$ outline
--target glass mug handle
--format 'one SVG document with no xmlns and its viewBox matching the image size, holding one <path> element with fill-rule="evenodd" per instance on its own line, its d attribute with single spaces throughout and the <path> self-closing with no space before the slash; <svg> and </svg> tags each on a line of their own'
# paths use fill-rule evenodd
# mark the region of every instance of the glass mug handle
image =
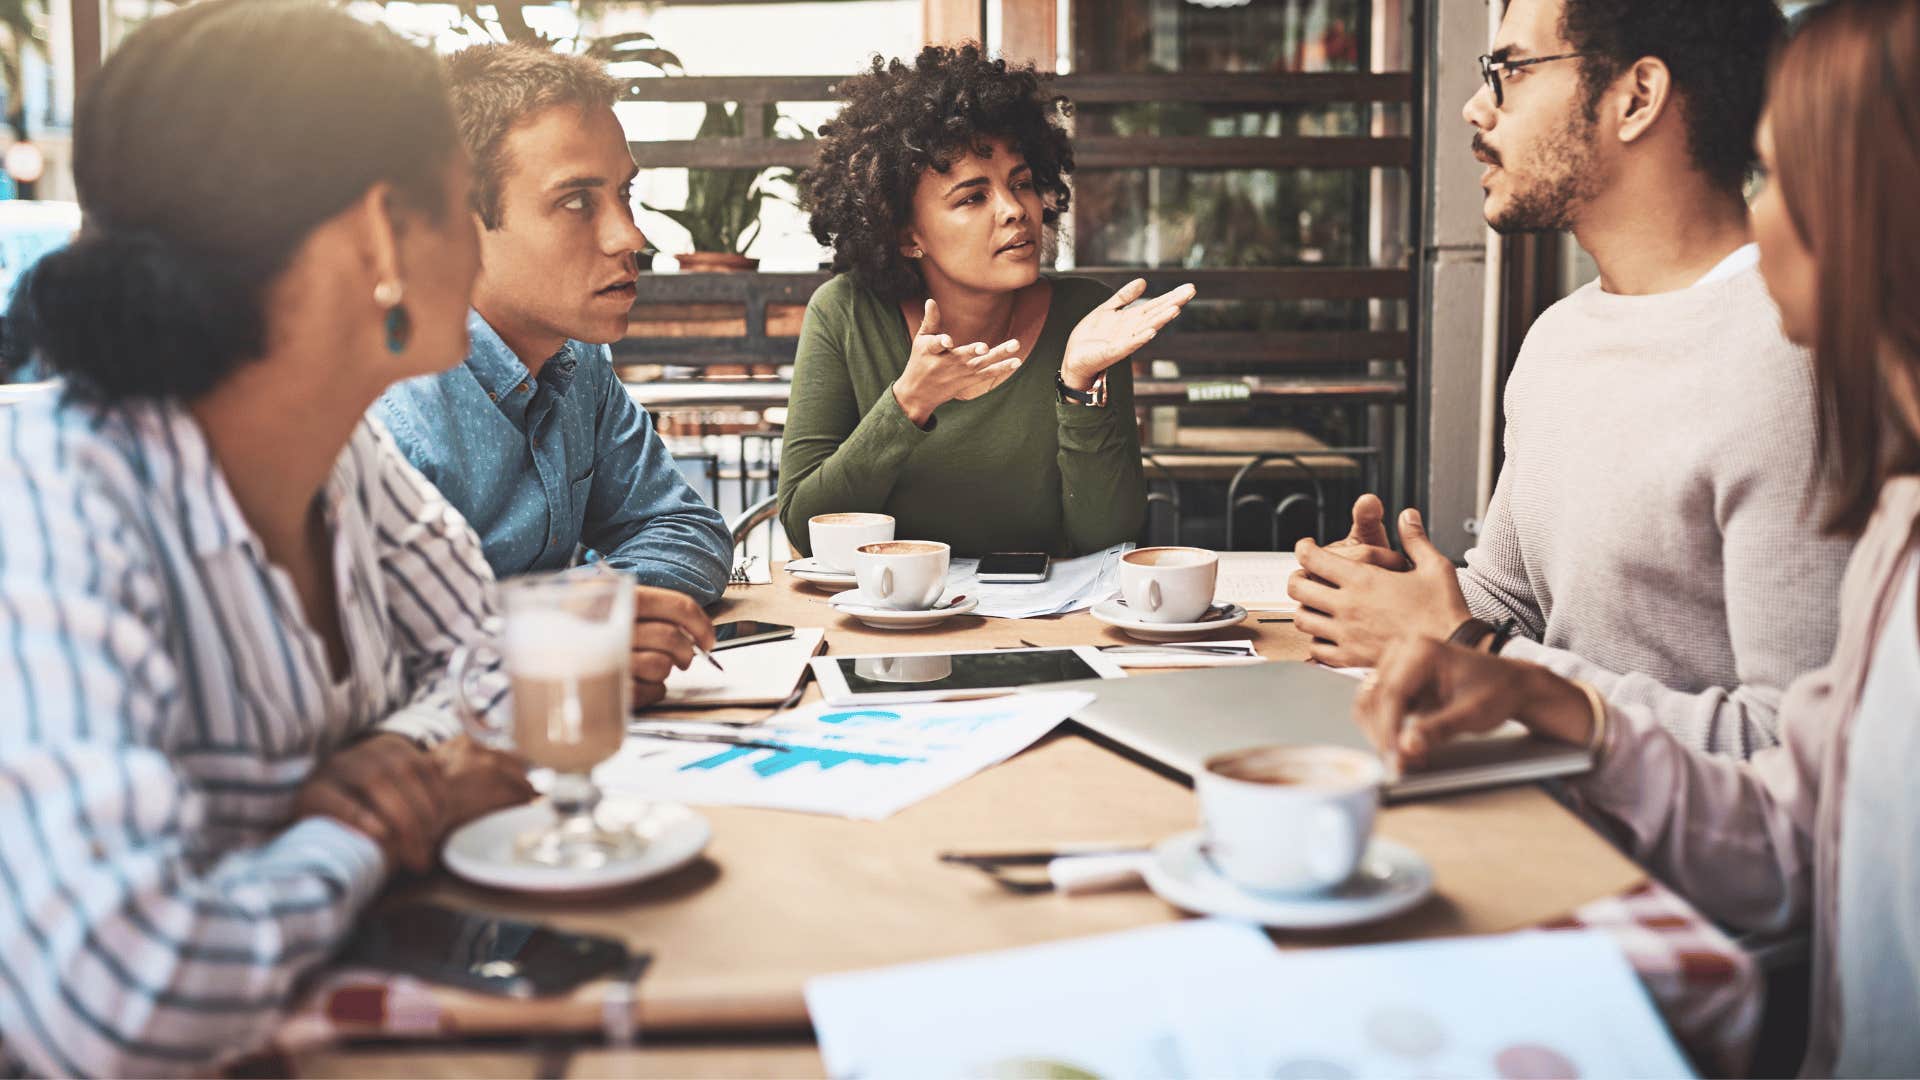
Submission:
<svg viewBox="0 0 1920 1080">
<path fill-rule="evenodd" d="M 470 737 L 485 746 L 501 750 L 511 750 L 511 738 L 505 723 L 496 720 L 475 702 L 469 690 L 473 679 L 483 672 L 476 669 L 476 657 L 483 652 L 491 652 L 497 657 L 501 655 L 499 648 L 491 642 L 484 641 L 460 645 L 451 656 L 448 667 L 448 677 L 454 710 Z"/>
</svg>

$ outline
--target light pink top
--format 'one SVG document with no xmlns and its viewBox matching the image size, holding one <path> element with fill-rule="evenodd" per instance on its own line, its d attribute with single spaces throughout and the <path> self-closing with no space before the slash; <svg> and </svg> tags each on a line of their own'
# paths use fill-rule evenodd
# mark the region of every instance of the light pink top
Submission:
<svg viewBox="0 0 1920 1080">
<path fill-rule="evenodd" d="M 1599 765 L 1572 788 L 1588 807 L 1624 825 L 1632 855 L 1712 917 L 1741 929 L 1766 932 L 1811 928 L 1814 953 L 1812 1019 L 1803 1075 L 1831 1075 L 1843 1037 L 1838 964 L 1875 963 L 1868 955 L 1840 956 L 1839 869 L 1848 739 L 1875 646 L 1890 616 L 1914 619 L 1915 612 L 1889 612 L 1920 513 L 1920 478 L 1900 478 L 1884 486 L 1876 512 L 1847 566 L 1841 590 L 1839 632 L 1831 663 L 1794 681 L 1778 709 L 1783 745 L 1759 752 L 1743 764 L 1690 751 L 1641 707 L 1613 707 Z M 1920 935 L 1920 901 L 1915 901 L 1906 926 L 1869 928 L 1872 936 Z M 1906 810 L 1890 805 L 1889 813 L 1914 813 L 1911 792 L 1899 793 Z"/>
</svg>

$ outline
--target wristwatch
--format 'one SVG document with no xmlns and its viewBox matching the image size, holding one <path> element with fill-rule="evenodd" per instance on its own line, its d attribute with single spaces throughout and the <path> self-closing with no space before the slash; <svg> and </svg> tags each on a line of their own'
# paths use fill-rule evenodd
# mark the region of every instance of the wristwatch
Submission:
<svg viewBox="0 0 1920 1080">
<path fill-rule="evenodd" d="M 1102 372 L 1087 391 L 1074 390 L 1066 385 L 1061 374 L 1056 371 L 1055 386 L 1059 403 L 1063 405 L 1077 405 L 1089 407 L 1104 407 L 1108 404 L 1106 372 Z"/>
<path fill-rule="evenodd" d="M 1497 625 L 1478 618 L 1470 618 L 1457 627 L 1449 637 L 1447 642 L 1475 650 L 1491 635 L 1488 653 L 1497 655 L 1516 632 L 1516 624 L 1511 621 Z"/>
</svg>

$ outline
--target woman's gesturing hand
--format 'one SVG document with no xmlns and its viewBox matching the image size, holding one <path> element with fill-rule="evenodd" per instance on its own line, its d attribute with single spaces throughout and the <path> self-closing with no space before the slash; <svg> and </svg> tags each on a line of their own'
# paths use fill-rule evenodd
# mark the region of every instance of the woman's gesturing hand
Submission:
<svg viewBox="0 0 1920 1080">
<path fill-rule="evenodd" d="M 992 347 L 980 343 L 956 346 L 949 335 L 941 333 L 938 305 L 928 298 L 922 322 L 913 339 L 911 355 L 905 370 L 893 385 L 893 394 L 913 424 L 924 427 L 936 408 L 974 387 L 1012 374 L 1024 361 L 1017 354 L 1021 343 L 1013 339 Z"/>
<path fill-rule="evenodd" d="M 1153 338 L 1159 330 L 1179 315 L 1184 306 L 1196 293 L 1195 285 L 1185 284 L 1136 307 L 1129 307 L 1143 295 L 1146 285 L 1145 279 L 1134 279 L 1082 319 L 1069 337 L 1062 362 L 1061 379 L 1072 390 L 1087 390 L 1108 367 L 1127 358 Z"/>
<path fill-rule="evenodd" d="M 1512 717 L 1537 734 L 1581 745 L 1591 738 L 1593 714 L 1584 691 L 1545 668 L 1422 637 L 1409 636 L 1387 647 L 1374 671 L 1365 678 L 1354 702 L 1353 718 L 1383 754 L 1409 772 L 1423 767 L 1432 748 L 1459 736 L 1490 731 Z"/>
</svg>

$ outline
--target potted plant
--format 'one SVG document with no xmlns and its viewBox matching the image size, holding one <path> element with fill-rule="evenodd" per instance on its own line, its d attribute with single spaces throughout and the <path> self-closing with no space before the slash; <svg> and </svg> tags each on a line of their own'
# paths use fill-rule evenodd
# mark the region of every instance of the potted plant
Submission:
<svg viewBox="0 0 1920 1080">
<path fill-rule="evenodd" d="M 769 199 L 785 201 L 789 198 L 770 185 L 792 183 L 796 172 L 788 167 L 764 170 L 691 168 L 687 170 L 687 196 L 682 209 L 663 208 L 642 202 L 642 209 L 665 216 L 689 232 L 692 251 L 676 257 L 682 271 L 750 271 L 758 267 L 758 260 L 743 255 L 761 230 L 760 211 Z M 737 139 L 745 135 L 746 119 L 741 108 L 723 103 L 709 102 L 695 139 Z M 774 138 L 779 120 L 786 119 L 767 109 L 762 138 Z"/>
</svg>

